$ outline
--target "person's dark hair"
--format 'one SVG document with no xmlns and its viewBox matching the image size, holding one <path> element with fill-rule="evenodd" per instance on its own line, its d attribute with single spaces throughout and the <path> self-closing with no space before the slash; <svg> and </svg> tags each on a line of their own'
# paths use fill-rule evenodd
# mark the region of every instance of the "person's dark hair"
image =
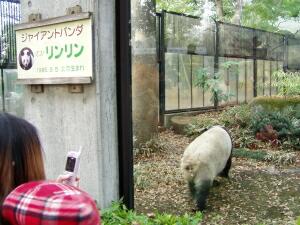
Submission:
<svg viewBox="0 0 300 225">
<path fill-rule="evenodd" d="M 44 169 L 42 148 L 36 128 L 30 123 L 25 120 L 7 113 L 0 113 L 0 185 L 0 208 L 5 197 L 15 188 L 21 184 L 30 181 L 41 180 L 45 180 L 45 173 Z"/>
</svg>

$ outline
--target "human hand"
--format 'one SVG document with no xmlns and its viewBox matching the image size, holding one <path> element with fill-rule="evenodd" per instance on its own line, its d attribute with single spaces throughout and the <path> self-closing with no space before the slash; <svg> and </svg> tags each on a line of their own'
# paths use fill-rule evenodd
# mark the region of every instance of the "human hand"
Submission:
<svg viewBox="0 0 300 225">
<path fill-rule="evenodd" d="M 78 177 L 76 177 L 74 182 L 72 182 L 72 174 L 61 174 L 57 177 L 56 182 L 66 184 L 73 185 L 71 186 L 79 187 L 79 182 L 80 178 Z"/>
</svg>

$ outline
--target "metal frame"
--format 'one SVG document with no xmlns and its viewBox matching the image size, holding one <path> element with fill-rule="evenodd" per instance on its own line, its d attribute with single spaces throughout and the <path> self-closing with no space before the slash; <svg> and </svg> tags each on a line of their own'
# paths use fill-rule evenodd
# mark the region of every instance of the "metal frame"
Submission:
<svg viewBox="0 0 300 225">
<path fill-rule="evenodd" d="M 165 53 L 164 34 L 164 17 L 165 19 L 164 13 L 165 15 L 164 10 L 162 13 L 156 15 L 159 19 L 159 57 L 158 55 L 159 63 L 159 124 L 162 125 L 163 125 L 164 121 L 165 107 Z"/>
<path fill-rule="evenodd" d="M 130 209 L 134 209 L 134 192 L 133 169 L 133 151 L 132 118 L 131 82 L 131 51 L 130 40 L 131 28 L 130 21 L 131 15 L 130 4 L 130 0 L 116 0 L 116 38 L 117 54 L 116 58 L 117 68 L 116 74 L 117 78 L 117 86 L 118 124 L 118 133 L 119 155 L 119 180 L 120 190 L 119 188 L 120 195 L 123 199 L 123 203 Z"/>
<path fill-rule="evenodd" d="M 219 57 L 230 58 L 237 58 L 246 60 L 251 58 L 253 61 L 253 96 L 256 97 L 257 95 L 257 73 L 258 67 L 257 60 L 270 61 L 270 62 L 276 61 L 278 66 L 278 59 L 274 59 L 273 57 L 267 58 L 259 57 L 257 54 L 255 42 L 257 41 L 257 37 L 256 32 L 261 32 L 282 37 L 282 43 L 284 55 L 283 60 L 283 68 L 287 68 L 287 47 L 288 40 L 283 34 L 279 34 L 274 32 L 270 32 L 260 29 L 256 29 L 223 22 L 215 21 L 216 25 L 215 38 L 215 55 L 210 56 L 214 56 L 214 72 L 217 72 L 219 69 Z M 191 89 L 191 108 L 180 108 L 180 94 L 178 90 L 178 105 L 177 109 L 166 110 L 165 106 L 166 101 L 165 84 L 165 57 L 166 53 L 173 53 L 182 54 L 184 53 L 172 50 L 167 50 L 164 41 L 165 20 L 167 14 L 182 16 L 195 19 L 200 19 L 196 16 L 192 16 L 180 13 L 165 11 L 161 11 L 163 12 L 157 14 L 160 20 L 160 26 L 159 33 L 160 31 L 159 47 L 160 51 L 159 58 L 160 58 L 159 62 L 160 82 L 159 90 L 160 102 L 160 124 L 163 124 L 164 120 L 164 114 L 169 114 L 174 113 L 196 111 L 200 111 L 210 109 L 213 107 L 197 107 L 193 108 L 193 93 Z M 220 55 L 220 25 L 235 27 L 246 29 L 253 32 L 253 52 L 251 56 L 244 55 L 228 54 Z M 245 64 L 245 84 L 244 89 L 245 95 L 245 102 L 249 101 L 248 100 L 248 95 L 247 88 L 249 80 L 247 79 L 249 74 L 246 67 L 246 62 Z M 237 75 L 236 82 L 236 88 L 237 96 L 235 101 L 238 105 L 239 101 L 238 91 L 239 93 L 238 82 L 239 80 Z M 193 55 L 205 56 L 206 54 L 189 53 L 187 52 L 183 54 L 192 56 Z M 217 100 L 214 104 L 214 109 L 225 105 L 219 105 Z M 271 86 L 272 81 L 270 78 L 270 90 L 268 94 L 272 95 Z M 267 91 L 263 86 L 263 92 Z M 270 68 L 270 73 L 268 76 L 272 73 Z M 192 62 L 191 64 L 191 70 L 192 70 Z M 191 75 L 193 72 L 191 71 Z M 271 69 L 271 62 L 270 66 Z"/>
<path fill-rule="evenodd" d="M 5 101 L 5 95 L 4 74 L 4 69 L 15 69 L 17 68 L 16 59 L 16 45 L 14 37 L 15 37 L 15 33 L 13 27 L 14 23 L 15 25 L 15 20 L 19 20 L 20 22 L 20 11 L 15 11 L 15 7 L 11 7 L 14 5 L 11 5 L 4 10 L 3 11 L 2 4 L 20 4 L 20 0 L 0 0 L 1 7 L 0 8 L 0 14 L 1 20 L 0 18 L 1 23 L 0 26 L 4 28 L 0 33 L 0 37 L 2 37 L 6 32 L 8 35 L 8 40 L 9 44 L 8 51 L 8 61 L 3 65 L 0 68 L 1 78 L 0 76 L 1 82 L 1 87 L 0 85 L 1 92 L 1 96 L 2 104 L 0 107 L 0 111 L 4 111 L 6 110 Z M 0 53 L 1 51 L 1 43 L 0 45 Z"/>
<path fill-rule="evenodd" d="M 219 44 L 220 42 L 220 38 L 219 34 L 220 30 L 219 24 L 216 20 L 215 22 L 216 26 L 215 39 L 215 47 L 214 64 L 214 73 L 217 73 L 219 70 L 219 52 L 220 48 Z M 214 107 L 217 108 L 219 104 L 217 96 L 214 96 Z M 203 100 L 204 98 L 204 91 L 203 93 Z M 204 64 L 203 62 L 203 66 L 204 68 Z"/>
<path fill-rule="evenodd" d="M 14 24 L 16 24 L 16 21 L 20 21 L 20 10 L 16 12 L 16 5 L 12 5 L 15 4 L 19 5 L 21 0 L 0 0 L 1 7 L 0 8 L 0 14 L 1 20 L 0 18 L 1 23 L 0 26 L 4 28 L 5 29 L 1 30 L 0 36 L 2 37 L 5 33 L 8 34 L 8 41 L 9 45 L 8 52 L 8 61 L 3 67 L 3 69 L 12 69 L 16 68 L 16 48 L 15 37 Z M 8 4 L 7 7 L 3 8 L 2 9 L 2 4 Z M 0 46 L 0 52 L 1 50 L 1 44 Z"/>
<path fill-rule="evenodd" d="M 3 68 L 0 68 L 1 76 L 1 95 L 2 105 L 0 105 L 1 109 L 0 107 L 0 112 L 2 107 L 2 111 L 6 112 L 5 111 L 5 96 L 4 77 Z"/>
</svg>

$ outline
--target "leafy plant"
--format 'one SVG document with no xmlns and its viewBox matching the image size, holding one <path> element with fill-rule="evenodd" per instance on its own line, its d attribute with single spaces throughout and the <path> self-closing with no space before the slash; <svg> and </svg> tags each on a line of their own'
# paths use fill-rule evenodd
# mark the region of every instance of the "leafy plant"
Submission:
<svg viewBox="0 0 300 225">
<path fill-rule="evenodd" d="M 221 81 L 221 77 L 220 73 L 211 73 L 205 68 L 200 68 L 196 71 L 193 82 L 194 86 L 202 88 L 204 91 L 208 91 L 211 92 L 212 96 L 210 100 L 212 103 L 216 104 L 220 103 L 224 101 L 228 101 L 230 98 L 234 96 L 233 94 L 228 91 L 224 91 L 220 86 Z M 238 69 L 237 65 L 239 65 L 239 63 L 234 61 L 228 61 L 221 64 L 220 67 L 225 69 L 227 70 L 231 69 L 230 73 L 237 75 L 238 73 Z"/>
<path fill-rule="evenodd" d="M 220 75 L 219 73 L 215 73 L 213 79 L 210 79 L 208 82 L 209 87 L 212 94 L 212 98 L 210 100 L 211 102 L 216 103 L 220 103 L 224 101 L 227 101 L 235 95 L 231 93 L 232 92 L 222 90 L 220 87 L 220 83 L 221 79 L 220 80 Z"/>
<path fill-rule="evenodd" d="M 256 149 L 258 146 L 258 140 L 256 140 L 251 131 L 248 130 L 250 129 L 242 129 L 234 128 L 230 130 L 233 137 L 233 142 L 234 140 L 235 147 L 243 148 Z"/>
<path fill-rule="evenodd" d="M 229 109 L 224 111 L 221 116 L 221 120 L 224 124 L 226 127 L 230 127 L 238 125 L 239 126 L 243 128 L 248 127 L 250 124 L 250 120 L 252 115 L 251 108 L 250 106 L 246 104 L 242 104 L 242 105 L 235 106 L 230 108 Z"/>
<path fill-rule="evenodd" d="M 198 87 L 200 87 L 206 91 L 208 90 L 210 86 L 209 85 L 209 80 L 213 79 L 210 77 L 212 76 L 208 71 L 206 68 L 199 68 L 196 72 L 196 76 L 194 78 L 193 84 Z"/>
<path fill-rule="evenodd" d="M 280 70 L 272 74 L 273 79 L 271 85 L 276 88 L 277 88 L 278 95 L 284 96 L 288 96 L 299 95 L 300 93 L 300 72 L 285 72 L 282 70 Z"/>
<path fill-rule="evenodd" d="M 143 225 L 197 225 L 202 219 L 202 215 L 199 211 L 194 214 L 185 214 L 181 216 L 174 215 L 168 214 L 163 213 L 163 214 L 158 213 L 152 214 L 152 213 L 148 215 L 138 214 L 132 210 L 128 210 L 121 202 L 113 202 L 111 206 L 102 210 L 101 211 L 101 218 L 103 225 L 126 225 L 130 224 Z"/>
<path fill-rule="evenodd" d="M 288 149 L 293 148 L 297 150 L 299 150 L 300 148 L 300 140 L 299 136 L 297 137 L 287 137 L 286 140 L 283 141 L 282 146 L 283 149 Z"/>
<path fill-rule="evenodd" d="M 290 120 L 280 112 L 269 112 L 261 111 L 261 112 L 254 113 L 256 114 L 252 117 L 251 123 L 251 127 L 255 134 L 263 129 L 268 125 L 271 125 L 278 133 L 279 137 L 285 136 L 289 134 L 290 133 L 292 128 L 292 124 Z"/>
<path fill-rule="evenodd" d="M 218 118 L 210 118 L 204 117 L 202 118 L 200 117 L 196 119 L 192 121 L 193 122 L 185 126 L 184 132 L 187 136 L 191 136 L 192 137 L 200 135 L 205 129 L 210 127 L 214 125 L 218 125 L 219 123 L 219 122 Z"/>
<path fill-rule="evenodd" d="M 272 112 L 260 111 L 255 113 L 251 120 L 251 124 L 250 126 L 254 133 L 255 134 L 262 131 L 266 129 L 266 127 L 270 126 L 276 131 L 276 135 L 278 135 L 278 138 L 282 140 L 282 142 L 286 145 L 291 146 L 297 149 L 300 147 L 300 140 L 299 142 L 300 134 L 300 120 L 293 117 L 289 117 L 290 114 L 286 112 Z"/>
<path fill-rule="evenodd" d="M 147 224 L 148 218 L 144 215 L 138 215 L 134 212 L 130 210 L 126 210 L 128 209 L 120 202 L 113 202 L 111 206 L 102 210 L 101 211 L 101 219 L 103 224 L 106 225 L 121 225 L 130 224 L 136 221 L 143 224 Z"/>
</svg>

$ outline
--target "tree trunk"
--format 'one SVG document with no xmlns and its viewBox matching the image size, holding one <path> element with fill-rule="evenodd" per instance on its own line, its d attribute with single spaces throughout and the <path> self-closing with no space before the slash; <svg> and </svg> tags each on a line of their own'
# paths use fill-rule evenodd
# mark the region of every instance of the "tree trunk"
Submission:
<svg viewBox="0 0 300 225">
<path fill-rule="evenodd" d="M 234 15 L 231 20 L 232 23 L 234 24 L 241 25 L 242 16 L 243 0 L 236 0 L 235 14 Z"/>
<path fill-rule="evenodd" d="M 223 11 L 223 1 L 221 0 L 215 0 L 216 7 L 216 11 L 218 20 L 221 20 L 222 22 L 224 14 Z"/>
</svg>

